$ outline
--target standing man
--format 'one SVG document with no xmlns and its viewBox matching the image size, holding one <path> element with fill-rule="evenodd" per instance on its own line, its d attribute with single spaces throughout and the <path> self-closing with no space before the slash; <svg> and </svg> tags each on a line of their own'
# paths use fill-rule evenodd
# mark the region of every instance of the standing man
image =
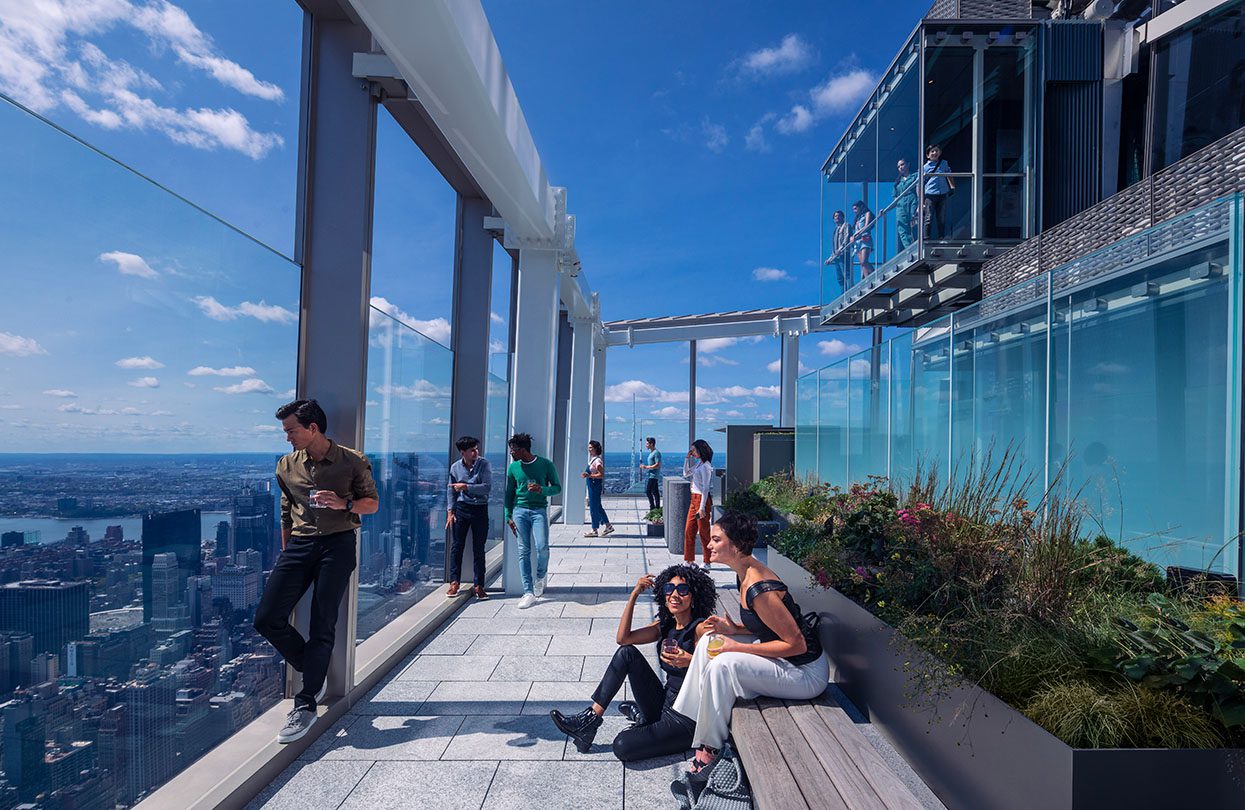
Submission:
<svg viewBox="0 0 1245 810">
<path fill-rule="evenodd" d="M 525 433 L 518 433 L 508 440 L 508 446 L 513 462 L 507 466 L 504 500 L 504 512 L 507 523 L 517 538 L 520 572 L 524 594 L 517 604 L 520 609 L 530 608 L 545 591 L 549 552 L 547 505 L 549 498 L 561 492 L 560 481 L 553 463 L 548 459 L 534 455 L 531 451 L 532 437 Z M 536 553 L 536 574 L 533 582 L 532 559 L 533 545 Z"/>
<path fill-rule="evenodd" d="M 941 240 L 947 238 L 946 217 L 946 201 L 955 191 L 954 179 L 948 176 L 951 170 L 947 161 L 941 158 L 942 152 L 939 144 L 930 144 L 927 148 L 927 159 L 922 167 L 923 185 L 926 209 L 926 238 Z"/>
<path fill-rule="evenodd" d="M 656 442 L 655 437 L 647 437 L 645 441 L 648 452 L 647 464 L 643 463 L 639 467 L 646 472 L 646 493 L 650 506 L 650 510 L 661 508 L 661 495 L 660 488 L 662 456 L 656 448 Z"/>
<path fill-rule="evenodd" d="M 276 474 L 281 493 L 282 552 L 274 566 L 256 612 L 254 628 L 275 647 L 289 665 L 302 674 L 302 690 L 294 697 L 294 706 L 277 738 L 281 744 L 302 738 L 314 722 L 318 701 L 324 698 L 339 606 L 357 562 L 356 533 L 362 515 L 375 513 L 380 507 L 369 460 L 360 452 L 335 443 L 326 436 L 327 418 L 315 399 L 292 401 L 275 411 L 293 451 L 278 460 Z M 308 639 L 304 639 L 289 623 L 290 612 L 310 587 L 313 591 Z"/>
<path fill-rule="evenodd" d="M 894 208 L 899 251 L 902 252 L 912 244 L 915 238 L 918 209 L 918 201 L 916 191 L 916 177 L 911 174 L 911 168 L 906 158 L 900 158 L 897 163 L 897 174 L 893 189 Z"/>
<path fill-rule="evenodd" d="M 462 458 L 452 464 L 449 472 L 448 511 L 446 527 L 453 530 L 451 552 L 450 584 L 446 596 L 453 597 L 459 593 L 462 562 L 468 532 L 472 533 L 473 557 L 474 595 L 482 601 L 488 598 L 485 588 L 485 547 L 489 530 L 488 500 L 491 489 L 491 465 L 481 454 L 478 439 L 464 435 L 454 443 Z"/>
<path fill-rule="evenodd" d="M 851 227 L 846 221 L 844 212 L 840 210 L 835 210 L 832 215 L 834 226 L 832 237 L 832 254 L 825 260 L 824 265 L 834 264 L 840 293 L 845 292 L 851 285 L 852 280 L 850 248 L 852 243 L 851 234 Z"/>
</svg>

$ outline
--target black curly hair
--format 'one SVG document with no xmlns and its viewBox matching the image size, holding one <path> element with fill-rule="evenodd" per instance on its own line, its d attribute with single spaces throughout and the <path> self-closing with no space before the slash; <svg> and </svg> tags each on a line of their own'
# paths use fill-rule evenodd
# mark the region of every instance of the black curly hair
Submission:
<svg viewBox="0 0 1245 810">
<path fill-rule="evenodd" d="M 674 577 L 681 577 L 690 587 L 691 607 L 691 617 L 693 621 L 706 618 L 712 614 L 717 597 L 715 584 L 710 576 L 702 569 L 684 564 L 678 564 L 666 568 L 654 580 L 654 598 L 657 604 L 657 618 L 660 635 L 663 639 L 675 626 L 676 622 L 667 605 L 662 589 Z"/>
</svg>

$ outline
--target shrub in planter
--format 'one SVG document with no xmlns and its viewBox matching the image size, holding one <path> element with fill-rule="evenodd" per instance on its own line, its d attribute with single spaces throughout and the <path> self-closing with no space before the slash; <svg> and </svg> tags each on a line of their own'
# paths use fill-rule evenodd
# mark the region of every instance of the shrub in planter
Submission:
<svg viewBox="0 0 1245 810">
<path fill-rule="evenodd" d="M 773 510 L 763 497 L 751 487 L 733 492 L 724 499 L 724 508 L 742 512 L 750 515 L 758 521 L 767 521 L 773 518 Z"/>
<path fill-rule="evenodd" d="M 646 523 L 646 536 L 653 537 L 660 537 L 664 535 L 663 511 L 662 507 L 656 507 L 651 509 L 643 516 Z"/>
</svg>

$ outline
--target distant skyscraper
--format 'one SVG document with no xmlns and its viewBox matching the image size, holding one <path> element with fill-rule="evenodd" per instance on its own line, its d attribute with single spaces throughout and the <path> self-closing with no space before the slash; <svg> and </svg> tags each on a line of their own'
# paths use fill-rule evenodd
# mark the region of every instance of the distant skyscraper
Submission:
<svg viewBox="0 0 1245 810">
<path fill-rule="evenodd" d="M 250 567 L 258 572 L 263 570 L 263 566 L 264 560 L 261 552 L 254 549 L 240 550 L 235 556 L 235 564 L 240 567 Z"/>
<path fill-rule="evenodd" d="M 66 542 L 72 545 L 88 545 L 90 540 L 89 533 L 81 526 L 75 526 L 67 533 Z"/>
<path fill-rule="evenodd" d="M 104 538 L 105 541 L 116 542 L 121 542 L 124 538 L 123 526 L 119 525 L 111 525 L 106 527 Z"/>
<path fill-rule="evenodd" d="M 184 594 L 186 581 L 189 576 L 201 574 L 200 533 L 200 509 L 192 509 L 174 512 L 145 515 L 143 519 L 142 542 L 144 621 L 152 621 L 152 565 L 155 555 L 162 553 L 173 553 L 176 557 L 177 563 L 178 591 Z"/>
<path fill-rule="evenodd" d="M 29 632 L 7 633 L 0 637 L 7 648 L 8 666 L 8 681 L 10 689 L 30 685 L 30 666 L 34 653 L 34 638 Z"/>
<path fill-rule="evenodd" d="M 5 779 L 16 789 L 22 799 L 29 801 L 46 787 L 45 746 L 45 726 L 42 720 L 33 710 L 32 701 L 28 698 L 6 702 L 0 712 L 3 722 L 3 759 Z"/>
<path fill-rule="evenodd" d="M 270 569 L 279 551 L 273 499 L 270 482 L 247 482 L 233 499 L 232 522 L 234 543 L 233 554 L 247 550 L 255 550 L 263 555 L 261 570 Z"/>
<path fill-rule="evenodd" d="M 256 568 L 226 565 L 219 567 L 216 574 L 212 577 L 212 591 L 214 599 L 227 598 L 235 609 L 248 610 L 258 604 L 260 592 L 259 585 L 260 572 Z"/>
<path fill-rule="evenodd" d="M 160 634 L 173 633 L 191 628 L 191 611 L 186 599 L 189 576 L 183 580 L 180 574 L 179 560 L 176 554 L 171 552 L 162 552 L 154 555 L 151 565 L 145 572 L 150 578 L 151 587 L 150 591 L 151 605 L 150 620 L 155 631 Z"/>
<path fill-rule="evenodd" d="M 176 688 L 173 676 L 153 663 L 137 669 L 133 678 L 122 690 L 121 701 L 126 707 L 124 734 L 120 742 L 120 753 L 127 759 L 126 783 L 122 787 L 123 800 L 130 804 L 142 792 L 167 780 L 173 773 L 176 766 L 175 751 Z"/>
<path fill-rule="evenodd" d="M 55 680 L 60 676 L 59 663 L 59 656 L 49 652 L 43 652 L 35 655 L 31 663 L 31 679 L 33 684 L 40 684 Z"/>
<path fill-rule="evenodd" d="M 89 581 L 67 582 L 53 580 L 27 580 L 0 586 L 0 631 L 30 633 L 33 637 L 33 653 L 50 652 L 60 656 L 69 642 L 85 638 L 89 630 Z"/>
<path fill-rule="evenodd" d="M 199 627 L 212 615 L 211 602 L 213 598 L 212 578 L 208 576 L 190 576 L 187 581 L 187 601 L 190 612 L 190 619 L 192 627 Z"/>
<path fill-rule="evenodd" d="M 7 548 L 21 546 L 25 544 L 25 536 L 24 532 L 18 531 L 8 531 L 0 535 L 0 548 Z"/>
<path fill-rule="evenodd" d="M 216 528 L 215 543 L 213 556 L 216 558 L 226 558 L 231 556 L 230 545 L 230 525 L 229 521 L 219 521 Z"/>
</svg>

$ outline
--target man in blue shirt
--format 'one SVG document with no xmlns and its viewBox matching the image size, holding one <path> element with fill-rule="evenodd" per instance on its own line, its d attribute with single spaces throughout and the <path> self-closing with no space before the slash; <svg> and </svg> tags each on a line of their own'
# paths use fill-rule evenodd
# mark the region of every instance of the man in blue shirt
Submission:
<svg viewBox="0 0 1245 810">
<path fill-rule="evenodd" d="M 485 546 L 489 531 L 488 503 L 491 487 L 491 467 L 489 461 L 481 455 L 478 438 L 463 436 L 455 442 L 462 458 L 452 464 L 449 472 L 447 528 L 453 531 L 450 558 L 450 582 L 446 597 L 455 597 L 459 592 L 462 563 L 468 531 L 472 534 L 474 593 L 477 599 L 488 599 L 485 587 Z"/>
<path fill-rule="evenodd" d="M 942 239 L 947 238 L 945 206 L 947 198 L 955 192 L 954 180 L 947 176 L 951 170 L 947 161 L 941 159 L 941 148 L 939 144 L 930 144 L 927 149 L 927 160 L 922 167 L 922 173 L 927 219 L 927 238 Z"/>
<path fill-rule="evenodd" d="M 646 446 L 648 453 L 647 464 L 643 463 L 639 466 L 646 471 L 646 493 L 651 509 L 660 508 L 661 504 L 660 482 L 661 476 L 661 453 L 656 448 L 656 441 L 654 437 L 646 437 Z"/>
</svg>

